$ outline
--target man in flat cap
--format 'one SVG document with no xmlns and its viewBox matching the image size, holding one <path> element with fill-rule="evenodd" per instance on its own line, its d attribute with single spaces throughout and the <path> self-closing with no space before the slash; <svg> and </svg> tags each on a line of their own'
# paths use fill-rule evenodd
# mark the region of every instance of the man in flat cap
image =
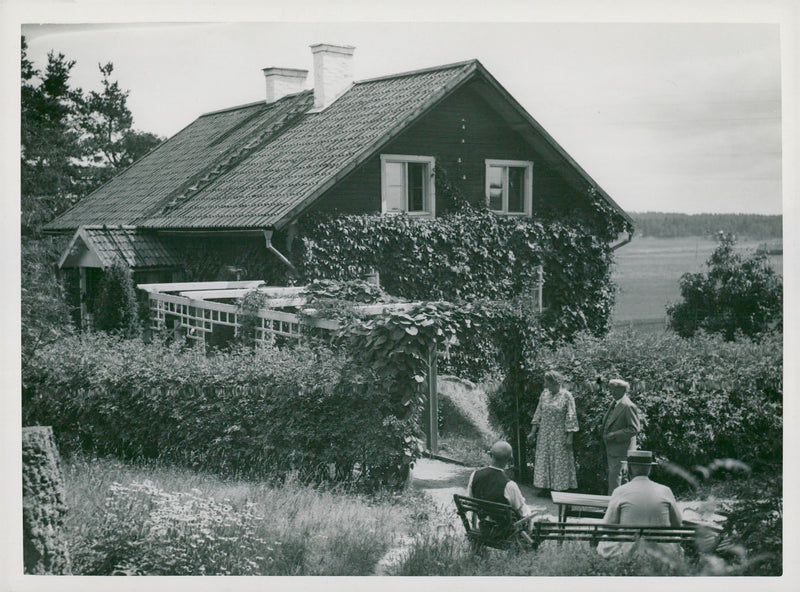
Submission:
<svg viewBox="0 0 800 592">
<path fill-rule="evenodd" d="M 506 468 L 513 458 L 513 451 L 511 445 L 504 441 L 498 441 L 491 448 L 489 452 L 491 461 L 489 466 L 474 471 L 470 476 L 467 488 L 467 496 L 498 503 L 510 505 L 517 513 L 520 519 L 528 513 L 525 500 L 516 482 L 510 479 L 505 473 Z M 505 527 L 509 525 L 486 524 L 487 520 L 482 520 L 479 527 L 483 532 Z"/>
<path fill-rule="evenodd" d="M 629 450 L 635 450 L 637 445 L 636 437 L 641 430 L 641 420 L 639 408 L 628 397 L 629 384 L 624 380 L 617 378 L 609 381 L 609 390 L 614 400 L 604 416 L 602 435 L 606 450 L 608 471 L 608 494 L 611 495 L 616 488 L 620 486 L 622 478 L 623 463 Z"/>
<path fill-rule="evenodd" d="M 602 522 L 606 524 L 632 526 L 667 526 L 678 527 L 682 525 L 682 515 L 674 496 L 670 488 L 650 480 L 649 476 L 651 469 L 654 465 L 652 451 L 632 450 L 627 453 L 627 459 L 630 481 L 614 490 Z M 635 543 L 629 542 L 601 541 L 596 549 L 600 555 L 607 558 L 619 555 L 630 551 Z M 661 555 L 680 553 L 680 546 L 675 543 L 641 543 L 646 551 L 657 550 Z"/>
</svg>

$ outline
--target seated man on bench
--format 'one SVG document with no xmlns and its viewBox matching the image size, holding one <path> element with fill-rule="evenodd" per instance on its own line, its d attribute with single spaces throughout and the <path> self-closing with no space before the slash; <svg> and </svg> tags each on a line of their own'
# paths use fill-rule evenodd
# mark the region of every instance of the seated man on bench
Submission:
<svg viewBox="0 0 800 592">
<path fill-rule="evenodd" d="M 603 519 L 603 523 L 633 526 L 667 526 L 680 527 L 682 523 L 682 515 L 670 488 L 649 480 L 650 469 L 654 466 L 652 451 L 630 450 L 627 457 L 628 471 L 631 480 L 615 489 L 610 499 L 608 507 Z M 600 555 L 607 558 L 617 556 L 628 552 L 638 543 L 610 541 L 601 541 L 596 549 Z M 674 543 L 655 543 L 641 541 L 637 544 L 646 544 L 646 550 L 654 550 L 658 553 L 672 555 L 680 552 L 680 546 Z"/>
<path fill-rule="evenodd" d="M 491 462 L 489 466 L 476 470 L 471 474 L 467 487 L 467 496 L 492 502 L 510 505 L 517 513 L 520 519 L 528 514 L 525 500 L 517 484 L 506 476 L 504 471 L 513 458 L 513 451 L 511 445 L 504 441 L 498 441 L 491 448 L 490 452 Z M 489 536 L 499 535 L 498 530 L 507 528 L 511 525 L 497 525 L 489 519 L 481 519 L 479 525 L 481 532 Z"/>
</svg>

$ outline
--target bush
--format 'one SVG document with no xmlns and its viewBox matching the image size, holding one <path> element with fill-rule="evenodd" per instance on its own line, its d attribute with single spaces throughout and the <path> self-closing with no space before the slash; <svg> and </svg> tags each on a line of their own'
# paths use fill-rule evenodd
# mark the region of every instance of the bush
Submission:
<svg viewBox="0 0 800 592">
<path fill-rule="evenodd" d="M 521 368 L 523 388 L 499 390 L 489 395 L 490 413 L 509 436 L 515 433 L 517 416 L 513 396 L 518 393 L 520 422 L 526 430 L 542 391 L 544 373 L 550 369 L 558 369 L 566 375 L 576 403 L 580 428 L 574 439 L 579 488 L 584 491 L 601 493 L 605 490 L 606 476 L 601 422 L 611 399 L 597 383 L 619 375 L 632 383 L 630 396 L 647 417 L 639 447 L 653 450 L 658 456 L 685 467 L 705 464 L 714 459 L 735 458 L 754 465 L 756 469 L 782 466 L 782 344 L 780 336 L 770 336 L 758 343 L 747 340 L 726 343 L 720 338 L 703 335 L 687 340 L 673 334 L 647 335 L 628 332 L 610 334 L 605 340 L 583 335 L 553 350 L 543 347 L 526 357 Z M 656 471 L 656 479 L 669 482 L 672 477 Z"/>
<path fill-rule="evenodd" d="M 707 262 L 708 269 L 707 273 L 685 274 L 681 277 L 680 286 L 683 301 L 668 307 L 669 323 L 676 332 L 685 337 L 693 336 L 698 330 L 722 334 L 726 340 L 733 340 L 737 333 L 750 337 L 755 337 L 773 329 L 782 330 L 782 280 L 769 263 L 766 253 L 755 253 L 747 257 L 734 250 L 735 241 L 730 238 L 724 238 Z"/>
<path fill-rule="evenodd" d="M 120 259 L 116 259 L 105 271 L 100 283 L 99 296 L 96 304 L 94 324 L 97 329 L 104 331 L 114 331 L 128 337 L 137 335 L 140 331 L 138 315 L 138 305 L 131 272 L 127 264 Z"/>
<path fill-rule="evenodd" d="M 23 419 L 26 424 L 49 423 L 62 446 L 87 449 L 128 458 L 163 458 L 225 473 L 283 477 L 295 471 L 308 480 L 330 479 L 349 480 L 357 463 L 361 474 L 359 482 L 367 486 L 402 483 L 415 450 L 415 424 L 400 417 L 401 412 L 415 407 L 401 404 L 371 372 L 326 349 L 290 348 L 283 350 L 265 348 L 256 353 L 238 349 L 207 358 L 200 352 L 97 334 L 62 341 L 38 352 L 24 368 Z"/>
</svg>

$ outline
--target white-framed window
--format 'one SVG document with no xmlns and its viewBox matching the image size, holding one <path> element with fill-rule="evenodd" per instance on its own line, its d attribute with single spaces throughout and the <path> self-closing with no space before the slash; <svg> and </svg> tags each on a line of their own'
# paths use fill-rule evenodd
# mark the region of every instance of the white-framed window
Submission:
<svg viewBox="0 0 800 592">
<path fill-rule="evenodd" d="M 404 212 L 410 215 L 419 216 L 435 216 L 435 158 L 431 156 L 399 155 L 388 155 L 381 155 L 382 210 L 383 214 Z"/>
<path fill-rule="evenodd" d="M 486 204 L 489 209 L 498 213 L 517 215 L 532 215 L 532 176 L 533 162 L 529 161 L 503 160 L 486 159 Z"/>
</svg>

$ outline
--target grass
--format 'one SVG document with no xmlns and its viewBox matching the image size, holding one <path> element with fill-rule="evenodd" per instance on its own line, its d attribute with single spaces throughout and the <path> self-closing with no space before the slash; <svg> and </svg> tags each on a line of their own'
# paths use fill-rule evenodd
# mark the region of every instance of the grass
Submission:
<svg viewBox="0 0 800 592">
<path fill-rule="evenodd" d="M 383 554 L 394 545 L 398 535 L 406 532 L 414 512 L 414 503 L 388 494 L 382 499 L 313 488 L 291 481 L 275 487 L 262 483 L 224 480 L 202 473 L 154 464 L 132 466 L 116 460 L 78 457 L 65 462 L 66 499 L 69 510 L 65 523 L 75 574 L 98 575 L 121 573 L 176 575 L 223 574 L 266 575 L 370 575 Z"/>
<path fill-rule="evenodd" d="M 666 562 L 644 554 L 631 555 L 623 558 L 604 559 L 587 543 L 567 541 L 560 545 L 554 542 L 546 542 L 536 551 L 501 551 L 483 548 L 480 552 L 473 551 L 463 537 L 444 537 L 431 535 L 416 539 L 400 564 L 395 566 L 391 575 L 408 576 L 588 576 L 675 576 L 711 574 L 711 566 L 703 562 L 692 562 L 685 559 L 672 562 Z"/>
<path fill-rule="evenodd" d="M 489 383 L 475 385 L 469 382 L 454 377 L 444 376 L 439 379 L 440 411 L 441 415 L 440 426 L 440 453 L 445 456 L 472 466 L 480 466 L 487 462 L 486 450 L 500 437 L 488 422 L 487 390 L 493 386 Z"/>
</svg>

